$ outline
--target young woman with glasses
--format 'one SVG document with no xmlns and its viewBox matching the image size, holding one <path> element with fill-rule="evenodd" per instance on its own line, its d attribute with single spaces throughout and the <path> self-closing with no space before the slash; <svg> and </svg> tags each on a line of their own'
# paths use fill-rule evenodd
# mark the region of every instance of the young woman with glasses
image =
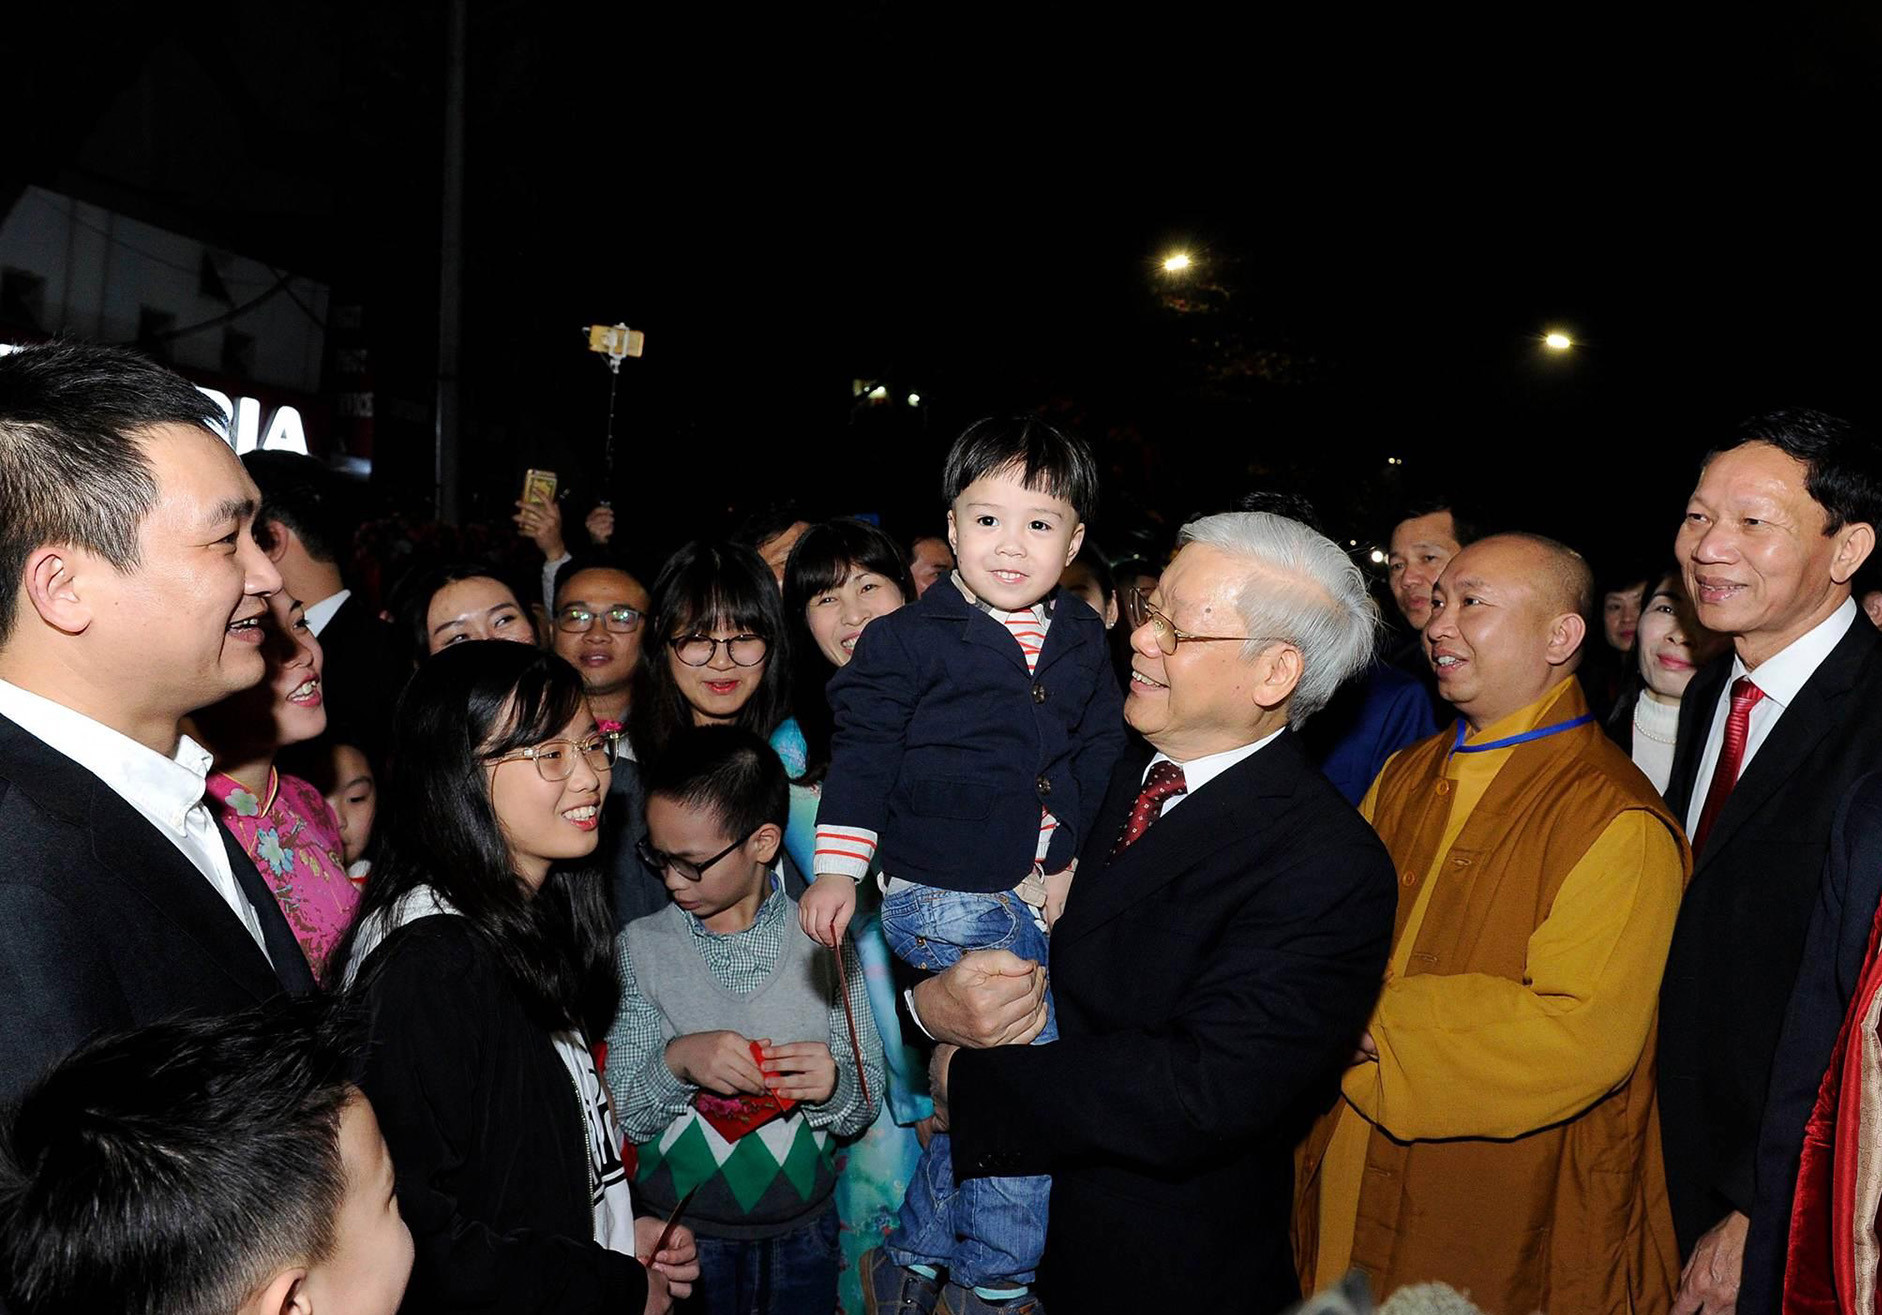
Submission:
<svg viewBox="0 0 1882 1315">
<path fill-rule="evenodd" d="M 690 1235 L 671 1242 L 649 1269 L 636 1257 L 653 1251 L 662 1220 L 635 1221 L 615 1122 L 589 1043 L 604 1036 L 619 998 L 606 891 L 592 861 L 614 749 L 587 708 L 577 672 L 561 659 L 516 643 L 472 642 L 453 646 L 421 664 L 398 707 L 379 858 L 368 881 L 356 927 L 337 960 L 370 1022 L 371 1043 L 363 1079 L 398 1169 L 398 1199 L 418 1252 L 404 1310 L 605 1311 L 665 1311 L 698 1274 Z"/>
</svg>

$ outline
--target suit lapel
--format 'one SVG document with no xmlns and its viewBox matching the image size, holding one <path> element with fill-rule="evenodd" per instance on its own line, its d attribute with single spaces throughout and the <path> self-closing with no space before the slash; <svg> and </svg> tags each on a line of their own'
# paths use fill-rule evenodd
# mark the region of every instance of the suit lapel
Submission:
<svg viewBox="0 0 1882 1315">
<path fill-rule="evenodd" d="M 1262 801 L 1291 797 L 1306 765 L 1290 733 L 1236 765 L 1154 822 L 1138 841 L 1112 861 L 1106 859 L 1139 792 L 1148 752 L 1133 753 L 1115 772 L 1100 821 L 1083 858 L 1067 910 L 1051 935 L 1059 945 L 1082 937 L 1157 892 L 1210 853 L 1264 828 L 1276 813 Z"/>
<path fill-rule="evenodd" d="M 1070 601 L 1074 596 L 1058 588 L 1054 593 L 1051 620 L 1037 665 L 1035 674 L 1042 675 L 1052 665 L 1068 654 L 1075 652 L 1091 641 L 1087 626 L 1078 625 L 1071 615 L 1072 609 Z"/>
<path fill-rule="evenodd" d="M 1729 650 L 1699 672 L 1692 681 L 1681 703 L 1674 758 L 1664 798 L 1683 828 L 1696 785 L 1695 779 L 1718 702 L 1732 668 L 1733 658 Z"/>
<path fill-rule="evenodd" d="M 1734 833 L 1782 787 L 1792 781 L 1798 768 L 1837 723 L 1839 706 L 1869 662 L 1877 659 L 1882 646 L 1873 627 L 1859 614 L 1849 631 L 1817 668 L 1782 715 L 1741 775 L 1714 822 L 1698 865 L 1703 868 L 1707 857 L 1724 851 Z"/>
</svg>

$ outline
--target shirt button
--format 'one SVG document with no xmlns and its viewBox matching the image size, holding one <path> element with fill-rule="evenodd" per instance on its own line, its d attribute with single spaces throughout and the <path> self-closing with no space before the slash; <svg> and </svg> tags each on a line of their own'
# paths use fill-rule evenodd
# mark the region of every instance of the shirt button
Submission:
<svg viewBox="0 0 1882 1315">
<path fill-rule="evenodd" d="M 1033 700 L 1036 704 L 1043 704 L 1047 698 L 1047 691 L 1043 684 L 1035 684 L 1032 688 L 1031 692 Z"/>
<path fill-rule="evenodd" d="M 1050 795 L 1052 788 L 1050 780 L 1043 775 L 1037 778 L 1036 785 L 1037 793 L 1041 796 L 1046 796 Z"/>
<path fill-rule="evenodd" d="M 1416 884 L 1416 878 L 1414 874 L 1408 872 L 1402 876 L 1402 883 L 1405 887 L 1410 888 Z"/>
<path fill-rule="evenodd" d="M 1453 858 L 1453 866 L 1463 868 L 1471 865 L 1472 860 L 1468 857 L 1461 856 Z"/>
<path fill-rule="evenodd" d="M 1444 796 L 1450 794 L 1451 785 L 1448 780 L 1440 779 L 1436 785 L 1436 793 L 1440 796 Z"/>
</svg>

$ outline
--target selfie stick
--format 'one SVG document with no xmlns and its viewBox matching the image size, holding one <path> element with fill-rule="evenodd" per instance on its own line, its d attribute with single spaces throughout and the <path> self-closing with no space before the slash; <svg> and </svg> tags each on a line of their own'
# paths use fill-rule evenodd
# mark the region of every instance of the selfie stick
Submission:
<svg viewBox="0 0 1882 1315">
<path fill-rule="evenodd" d="M 607 356 L 611 373 L 607 425 L 604 452 L 604 492 L 612 492 L 614 456 L 614 426 L 621 362 L 628 357 L 641 357 L 644 345 L 644 331 L 630 329 L 624 322 L 613 325 L 590 325 L 587 330 L 590 350 Z M 598 503 L 606 508 L 611 503 L 605 498 Z"/>
</svg>

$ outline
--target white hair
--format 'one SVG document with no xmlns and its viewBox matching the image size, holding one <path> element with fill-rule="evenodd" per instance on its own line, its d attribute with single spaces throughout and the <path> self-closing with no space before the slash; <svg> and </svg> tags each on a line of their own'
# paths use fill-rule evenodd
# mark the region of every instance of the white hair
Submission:
<svg viewBox="0 0 1882 1315">
<path fill-rule="evenodd" d="M 1205 544 L 1255 565 L 1237 593 L 1236 603 L 1247 634 L 1256 638 L 1244 647 L 1243 660 L 1251 660 L 1276 641 L 1285 642 L 1301 652 L 1302 673 L 1289 705 L 1289 725 L 1297 726 L 1328 703 L 1341 684 L 1364 669 L 1372 659 L 1381 623 L 1378 606 L 1370 595 L 1363 572 L 1334 542 L 1300 522 L 1264 512 L 1236 512 L 1203 517 L 1182 528 L 1179 544 Z"/>
</svg>

